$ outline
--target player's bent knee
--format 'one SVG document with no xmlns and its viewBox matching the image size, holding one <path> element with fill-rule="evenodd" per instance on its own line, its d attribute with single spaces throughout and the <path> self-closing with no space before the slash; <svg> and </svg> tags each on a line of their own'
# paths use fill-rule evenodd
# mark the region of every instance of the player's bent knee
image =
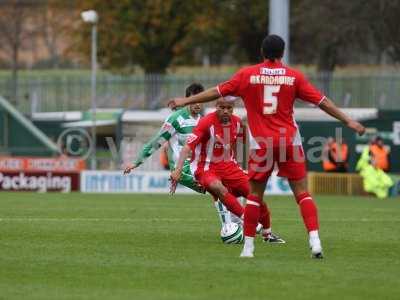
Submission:
<svg viewBox="0 0 400 300">
<path fill-rule="evenodd" d="M 220 197 L 227 193 L 228 191 L 224 185 L 218 180 L 216 180 L 208 184 L 208 190 L 209 188 L 212 192 Z"/>
<path fill-rule="evenodd" d="M 249 194 L 250 196 L 250 187 L 247 185 L 241 185 L 241 186 L 235 189 L 234 188 L 234 192 L 233 194 L 238 197 L 241 196 L 241 197 L 245 197 L 246 198 Z"/>
</svg>

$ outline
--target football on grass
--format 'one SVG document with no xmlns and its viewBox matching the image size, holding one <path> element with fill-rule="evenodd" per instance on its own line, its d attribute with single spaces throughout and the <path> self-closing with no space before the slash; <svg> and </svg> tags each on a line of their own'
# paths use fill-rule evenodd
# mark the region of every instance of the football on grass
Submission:
<svg viewBox="0 0 400 300">
<path fill-rule="evenodd" d="M 234 223 L 230 223 L 224 225 L 221 230 L 220 235 L 223 243 L 228 244 L 237 244 L 242 243 L 244 238 L 243 234 L 243 230 L 241 225 Z"/>
</svg>

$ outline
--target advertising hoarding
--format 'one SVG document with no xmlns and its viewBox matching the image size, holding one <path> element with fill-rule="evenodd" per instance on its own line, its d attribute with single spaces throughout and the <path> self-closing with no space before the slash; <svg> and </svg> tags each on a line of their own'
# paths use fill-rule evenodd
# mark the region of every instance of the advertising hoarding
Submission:
<svg viewBox="0 0 400 300">
<path fill-rule="evenodd" d="M 81 192 L 108 193 L 169 193 L 169 177 L 170 173 L 168 171 L 144 172 L 136 171 L 128 175 L 123 175 L 121 171 L 83 171 L 81 174 Z M 274 174 L 272 175 L 268 183 L 266 191 L 267 194 L 292 194 L 286 180 L 278 177 Z M 195 192 L 179 184 L 175 193 L 195 193 Z"/>
</svg>

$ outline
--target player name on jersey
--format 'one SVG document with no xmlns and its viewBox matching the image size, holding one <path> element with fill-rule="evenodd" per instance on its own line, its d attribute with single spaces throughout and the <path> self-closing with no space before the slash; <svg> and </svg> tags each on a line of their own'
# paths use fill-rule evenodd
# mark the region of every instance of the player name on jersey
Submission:
<svg viewBox="0 0 400 300">
<path fill-rule="evenodd" d="M 250 83 L 253 84 L 258 84 L 279 85 L 287 85 L 292 86 L 294 85 L 295 77 L 287 76 L 277 76 L 257 75 L 251 75 L 249 78 Z"/>
</svg>

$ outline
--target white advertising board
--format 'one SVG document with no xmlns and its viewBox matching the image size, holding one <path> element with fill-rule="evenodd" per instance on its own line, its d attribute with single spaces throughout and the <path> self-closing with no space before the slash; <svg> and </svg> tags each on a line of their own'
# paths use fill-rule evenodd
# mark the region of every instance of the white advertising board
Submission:
<svg viewBox="0 0 400 300">
<path fill-rule="evenodd" d="M 393 144 L 396 145 L 400 145 L 400 121 L 397 121 L 393 122 Z"/>
<path fill-rule="evenodd" d="M 136 171 L 128 175 L 123 176 L 122 171 L 83 171 L 81 174 L 81 192 L 106 193 L 169 193 L 169 177 L 170 173 L 168 171 L 144 172 Z M 266 194 L 291 194 L 287 181 L 274 175 L 270 179 L 267 186 Z M 195 193 L 195 192 L 185 187 L 178 185 L 176 193 Z"/>
</svg>

